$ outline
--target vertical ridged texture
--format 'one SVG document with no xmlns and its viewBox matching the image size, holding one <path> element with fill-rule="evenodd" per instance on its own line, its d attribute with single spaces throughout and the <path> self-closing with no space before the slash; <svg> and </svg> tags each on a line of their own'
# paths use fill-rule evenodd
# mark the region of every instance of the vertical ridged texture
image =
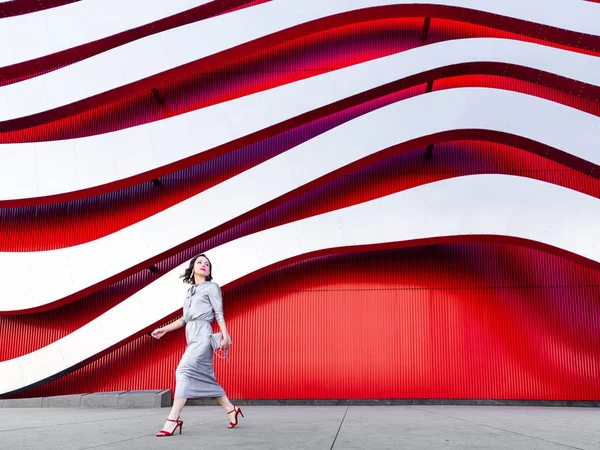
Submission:
<svg viewBox="0 0 600 450">
<path fill-rule="evenodd" d="M 225 315 L 234 340 L 229 363 L 215 360 L 216 373 L 231 398 L 262 399 L 358 398 L 475 398 L 600 400 L 600 386 L 598 382 L 600 334 L 600 273 L 541 251 L 506 244 L 464 243 L 321 257 L 291 265 L 225 292 Z M 174 388 L 174 371 L 184 347 L 184 335 L 179 331 L 159 341 L 143 336 L 85 367 L 47 385 L 26 392 L 27 396 L 49 395 L 110 390 Z"/>
<path fill-rule="evenodd" d="M 296 263 L 224 291 L 226 318 L 234 340 L 229 363 L 215 360 L 216 373 L 230 397 L 242 399 L 387 398 L 471 398 L 600 400 L 600 272 L 538 250 L 513 245 L 474 242 L 328 256 Z M 0 143 L 59 139 L 117 130 L 181 113 L 420 45 L 423 18 L 378 21 L 344 27 L 282 44 L 211 73 L 194 73 L 159 88 L 170 110 L 165 111 L 148 92 L 46 125 L 0 134 Z M 27 251 L 59 248 L 93 240 L 135 223 L 328 129 L 375 108 L 426 92 L 421 84 L 309 123 L 229 154 L 164 176 L 161 190 L 148 183 L 102 196 L 55 205 L 1 210 L 0 251 Z M 423 161 L 424 148 L 409 149 L 348 173 L 214 236 L 207 237 L 155 264 L 162 274 L 199 252 L 260 230 L 446 178 L 477 173 L 506 173 L 532 177 L 600 198 L 599 180 L 521 149 L 483 141 L 436 142 L 431 160 Z M 54 381 L 17 395 L 26 397 L 112 390 L 174 388 L 174 371 L 185 345 L 182 331 L 156 341 L 144 335 Z M 0 361 L 36 350 L 77 329 L 158 277 L 145 270 L 62 308 L 38 314 L 0 317 Z M 475 74 L 434 81 L 433 90 L 464 86 L 487 86 L 533 94 L 599 115 L 597 102 L 507 77 Z M 455 21 L 432 19 L 427 43 L 464 37 L 489 36 L 533 40 L 509 33 Z"/>
</svg>

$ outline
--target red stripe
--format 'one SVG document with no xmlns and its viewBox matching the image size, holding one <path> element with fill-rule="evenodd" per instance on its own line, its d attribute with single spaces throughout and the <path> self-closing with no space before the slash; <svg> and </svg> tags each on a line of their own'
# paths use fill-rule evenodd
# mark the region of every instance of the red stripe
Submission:
<svg viewBox="0 0 600 450">
<path fill-rule="evenodd" d="M 0 86 L 6 85 L 32 78 L 58 69 L 120 46 L 148 36 L 181 26 L 220 15 L 246 7 L 266 2 L 270 0 L 215 0 L 210 2 L 168 17 L 91 42 L 46 56 L 0 68 Z"/>
<path fill-rule="evenodd" d="M 3 18 L 16 16 L 40 11 L 61 6 L 79 1 L 81 0 L 46 0 L 42 1 L 36 0 L 14 0 L 6 2 L 0 4 L 0 19 Z"/>
</svg>

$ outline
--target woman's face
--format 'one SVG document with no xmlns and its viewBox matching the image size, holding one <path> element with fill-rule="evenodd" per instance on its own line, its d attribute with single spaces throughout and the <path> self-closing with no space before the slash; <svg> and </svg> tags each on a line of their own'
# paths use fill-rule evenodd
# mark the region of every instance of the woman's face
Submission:
<svg viewBox="0 0 600 450">
<path fill-rule="evenodd" d="M 194 273 L 206 277 L 210 275 L 210 264 L 207 258 L 203 257 L 198 257 L 200 258 L 197 258 L 194 264 Z"/>
</svg>

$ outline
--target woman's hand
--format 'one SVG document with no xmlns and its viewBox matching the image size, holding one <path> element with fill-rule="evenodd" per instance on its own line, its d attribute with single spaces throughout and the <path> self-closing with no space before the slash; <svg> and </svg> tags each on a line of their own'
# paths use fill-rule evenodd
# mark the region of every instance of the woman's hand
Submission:
<svg viewBox="0 0 600 450">
<path fill-rule="evenodd" d="M 156 328 L 151 334 L 152 337 L 156 339 L 159 339 L 164 336 L 167 332 L 164 328 Z"/>
<path fill-rule="evenodd" d="M 230 340 L 229 336 L 224 336 L 224 337 L 221 341 L 220 346 L 220 350 L 223 350 L 221 351 L 228 349 L 230 341 Z"/>
</svg>

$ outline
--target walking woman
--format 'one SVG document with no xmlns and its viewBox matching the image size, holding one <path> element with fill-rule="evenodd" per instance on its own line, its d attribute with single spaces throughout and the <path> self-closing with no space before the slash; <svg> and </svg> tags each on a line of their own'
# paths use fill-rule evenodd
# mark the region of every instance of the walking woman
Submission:
<svg viewBox="0 0 600 450">
<path fill-rule="evenodd" d="M 241 411 L 230 402 L 223 389 L 216 381 L 213 368 L 213 349 L 211 341 L 212 330 L 211 323 L 216 317 L 222 336 L 220 349 L 226 351 L 231 341 L 224 321 L 221 290 L 218 284 L 212 281 L 212 265 L 203 253 L 193 258 L 182 276 L 183 282 L 193 285 L 188 289 L 183 308 L 183 316 L 172 324 L 154 330 L 151 335 L 158 340 L 167 333 L 185 326 L 187 347 L 176 370 L 176 386 L 173 406 L 162 430 L 156 433 L 156 436 L 172 436 L 178 427 L 181 435 L 183 422 L 180 418 L 180 413 L 188 398 L 213 397 L 226 410 L 230 420 L 229 429 L 238 425 L 238 414 L 243 415 Z"/>
</svg>

